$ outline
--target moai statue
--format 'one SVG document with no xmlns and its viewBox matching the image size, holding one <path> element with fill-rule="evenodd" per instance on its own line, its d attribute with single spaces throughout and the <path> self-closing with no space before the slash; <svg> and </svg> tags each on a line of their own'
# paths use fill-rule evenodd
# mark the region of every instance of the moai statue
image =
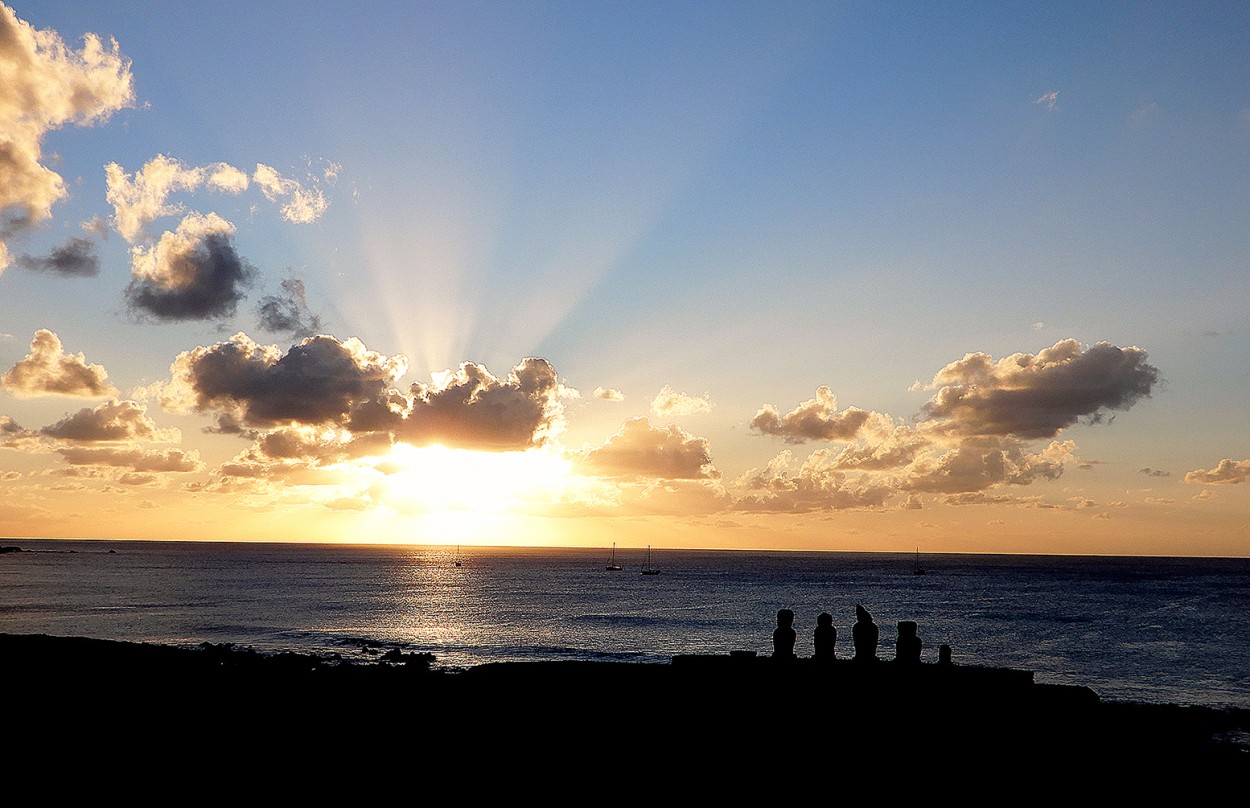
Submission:
<svg viewBox="0 0 1250 808">
<path fill-rule="evenodd" d="M 773 633 L 773 658 L 787 660 L 795 658 L 794 649 L 796 638 L 796 633 L 792 626 L 794 615 L 791 609 L 780 609 L 777 615 L 777 627 Z"/>
<path fill-rule="evenodd" d="M 876 660 L 876 654 L 879 638 L 879 630 L 868 611 L 860 605 L 856 605 L 857 622 L 853 625 L 852 636 L 855 651 L 854 660 L 858 662 L 871 662 Z"/>
<path fill-rule="evenodd" d="M 913 621 L 898 621 L 898 635 L 896 641 L 896 662 L 910 664 L 919 664 L 921 655 L 922 642 L 917 633 L 917 623 Z"/>
<path fill-rule="evenodd" d="M 817 625 L 813 637 L 813 659 L 824 661 L 830 661 L 835 659 L 835 650 L 837 631 L 833 624 L 832 616 L 826 612 L 822 612 L 817 619 Z"/>
</svg>

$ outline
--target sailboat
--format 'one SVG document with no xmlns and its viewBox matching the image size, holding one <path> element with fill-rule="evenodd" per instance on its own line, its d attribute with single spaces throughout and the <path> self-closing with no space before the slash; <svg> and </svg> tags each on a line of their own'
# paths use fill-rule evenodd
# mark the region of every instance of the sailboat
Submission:
<svg viewBox="0 0 1250 808">
<path fill-rule="evenodd" d="M 622 567 L 615 560 L 615 543 L 613 543 L 612 549 L 608 563 L 605 569 L 608 571 L 621 571 Z"/>
<path fill-rule="evenodd" d="M 460 558 L 460 545 L 457 546 L 456 555 L 454 561 L 454 567 L 461 567 L 462 565 Z"/>
<path fill-rule="evenodd" d="M 916 550 L 915 560 L 913 568 L 913 575 L 925 575 L 926 571 L 920 564 L 919 557 L 918 546 Z"/>
<path fill-rule="evenodd" d="M 647 562 L 645 567 L 641 570 L 641 574 L 646 575 L 656 575 L 660 573 L 660 570 L 652 567 L 651 564 L 651 547 L 648 545 L 647 556 Z"/>
</svg>

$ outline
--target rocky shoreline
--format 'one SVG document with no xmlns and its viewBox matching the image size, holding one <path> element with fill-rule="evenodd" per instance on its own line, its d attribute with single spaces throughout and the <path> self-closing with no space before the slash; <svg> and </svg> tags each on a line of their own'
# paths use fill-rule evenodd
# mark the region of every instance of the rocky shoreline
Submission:
<svg viewBox="0 0 1250 808">
<path fill-rule="evenodd" d="M 50 740 L 93 733 L 158 754 L 176 748 L 187 754 L 208 752 L 239 727 L 261 728 L 265 744 L 298 745 L 310 738 L 369 745 L 378 726 L 400 728 L 407 742 L 435 759 L 457 748 L 509 750 L 510 759 L 577 760 L 602 755 L 635 760 L 645 749 L 653 767 L 673 768 L 693 750 L 744 766 L 780 755 L 797 767 L 837 759 L 842 765 L 871 766 L 887 760 L 907 760 L 936 771 L 970 766 L 1038 770 L 1085 761 L 1146 771 L 1156 764 L 1215 775 L 1244 772 L 1250 764 L 1250 711 L 1103 702 L 1089 688 L 1037 685 L 1031 672 L 947 665 L 776 660 L 745 655 L 675 657 L 671 664 L 572 662 L 496 663 L 459 671 L 438 671 L 429 656 L 390 650 L 365 664 L 292 653 L 266 655 L 229 646 L 205 644 L 195 649 L 79 638 L 0 634 L 0 663 L 5 673 L 9 718 L 29 737 Z M 232 748 L 250 748 L 259 738 L 252 732 L 230 741 Z"/>
</svg>

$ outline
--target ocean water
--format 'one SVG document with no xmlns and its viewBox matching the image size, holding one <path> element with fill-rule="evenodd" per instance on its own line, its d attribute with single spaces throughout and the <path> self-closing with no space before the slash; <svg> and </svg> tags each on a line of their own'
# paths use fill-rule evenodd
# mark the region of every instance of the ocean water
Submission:
<svg viewBox="0 0 1250 808">
<path fill-rule="evenodd" d="M 892 658 L 896 621 L 917 620 L 926 661 L 935 661 L 940 644 L 950 644 L 955 663 L 1032 669 L 1038 682 L 1091 686 L 1103 699 L 1250 708 L 1250 559 L 933 555 L 920 559 L 928 574 L 912 574 L 916 558 L 897 554 L 656 551 L 653 560 L 661 575 L 640 576 L 645 550 L 617 548 L 621 572 L 605 572 L 606 550 L 266 544 L 5 540 L 34 552 L 0 555 L 0 630 L 186 645 L 229 642 L 263 651 L 289 650 L 364 659 L 390 647 L 433 653 L 440 667 L 460 667 L 495 661 L 537 659 L 607 659 L 665 663 L 675 654 L 753 650 L 767 655 L 778 608 L 794 609 L 798 655 L 809 655 L 817 613 L 830 611 L 838 632 L 837 655 L 848 657 L 855 604 L 864 604 L 881 627 L 881 657 Z"/>
</svg>

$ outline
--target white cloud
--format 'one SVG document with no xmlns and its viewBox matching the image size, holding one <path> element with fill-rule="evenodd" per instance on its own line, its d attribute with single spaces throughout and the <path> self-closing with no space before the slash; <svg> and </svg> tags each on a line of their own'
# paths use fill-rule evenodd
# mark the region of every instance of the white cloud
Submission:
<svg viewBox="0 0 1250 808">
<path fill-rule="evenodd" d="M 115 40 L 106 46 L 96 34 L 85 34 L 81 51 L 69 48 L 56 31 L 37 29 L 17 17 L 13 9 L 0 4 L 0 216 L 0 273 L 9 263 L 12 256 L 2 240 L 16 232 L 50 218 L 52 206 L 67 194 L 62 177 L 42 163 L 42 136 L 67 123 L 84 126 L 104 121 L 114 112 L 134 103 L 130 61 L 122 56 Z"/>
<path fill-rule="evenodd" d="M 318 187 L 306 187 L 294 179 L 284 177 L 275 169 L 259 162 L 253 175 L 253 180 L 268 200 L 280 205 L 281 214 L 287 221 L 295 223 L 309 223 L 314 221 L 324 213 L 328 206 L 328 202 Z"/>
<path fill-rule="evenodd" d="M 40 329 L 35 334 L 30 345 L 30 353 L 0 378 L 0 386 L 16 397 L 22 398 L 51 395 L 85 397 L 117 396 L 118 390 L 107 382 L 107 373 L 102 365 L 87 363 L 84 354 L 66 355 L 58 336 L 50 330 Z"/>
<path fill-rule="evenodd" d="M 666 384 L 651 402 L 651 412 L 655 415 L 661 417 L 670 417 L 709 412 L 714 406 L 707 395 L 695 396 L 675 391 Z"/>
</svg>

